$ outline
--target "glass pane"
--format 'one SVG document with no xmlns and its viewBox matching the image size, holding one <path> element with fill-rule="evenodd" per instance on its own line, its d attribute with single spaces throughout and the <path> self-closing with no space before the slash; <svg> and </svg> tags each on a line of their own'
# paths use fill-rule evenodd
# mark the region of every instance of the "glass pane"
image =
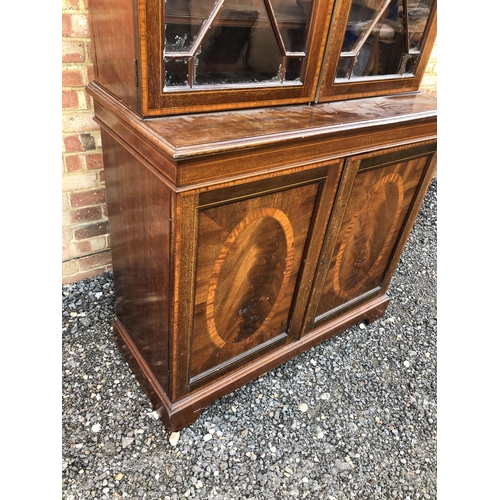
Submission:
<svg viewBox="0 0 500 500">
<path fill-rule="evenodd" d="M 370 21 L 373 20 L 377 12 L 381 9 L 385 2 L 385 0 L 354 0 L 350 12 L 344 40 L 342 48 L 342 52 L 349 52 L 355 49 L 356 45 L 367 31 L 370 27 Z"/>
<path fill-rule="evenodd" d="M 421 47 L 421 43 L 431 10 L 432 0 L 428 0 L 424 1 L 409 1 L 408 10 L 409 40 L 410 50 L 420 50 Z"/>
<path fill-rule="evenodd" d="M 188 68 L 188 59 L 167 59 L 165 62 L 165 85 L 170 87 L 171 86 L 185 86 L 189 85 Z"/>
<path fill-rule="evenodd" d="M 165 52 L 185 52 L 191 49 L 196 39 L 202 25 L 214 8 L 216 4 L 216 0 L 165 0 Z"/>
<path fill-rule="evenodd" d="M 356 60 L 353 70 L 352 77 L 360 77 L 392 74 L 397 73 L 405 46 L 404 27 L 404 21 L 402 9 L 402 0 L 392 0 L 386 7 L 384 11 L 381 10 L 386 3 L 385 0 L 360 0 L 352 4 L 344 43 L 343 51 L 356 51 Z M 377 19 L 379 13 L 383 14 Z"/>
<path fill-rule="evenodd" d="M 227 84 L 241 84 L 258 82 L 275 84 L 300 81 L 306 55 L 307 40 L 311 19 L 313 0 L 165 0 L 165 36 L 164 41 L 165 87 Z"/>
<path fill-rule="evenodd" d="M 352 62 L 351 58 L 342 58 L 341 60 L 340 58 L 337 68 L 336 77 L 339 78 L 348 78 L 349 76 L 350 69 L 351 63 Z"/>
<path fill-rule="evenodd" d="M 280 82 L 280 73 L 282 62 L 282 55 L 263 0 L 258 1 L 254 0 L 250 3 L 240 0 L 226 0 L 223 7 L 202 42 L 201 49 L 197 56 L 195 84 L 216 84 L 258 82 L 275 80 Z"/>
<path fill-rule="evenodd" d="M 304 58 L 291 58 L 287 60 L 285 76 L 285 81 L 300 81 L 302 66 Z"/>
<path fill-rule="evenodd" d="M 422 39 L 428 22 L 432 5 L 435 0 L 409 0 L 405 2 L 401 0 L 353 0 L 351 7 L 340 58 L 336 74 L 336 79 L 343 79 L 371 77 L 400 74 L 413 72 L 417 62 Z M 351 69 L 350 63 L 354 57 L 355 62 Z M 409 8 L 405 12 L 407 2 Z"/>
<path fill-rule="evenodd" d="M 413 74 L 415 70 L 417 61 L 417 57 L 415 56 L 410 56 L 406 64 L 405 73 Z"/>
<path fill-rule="evenodd" d="M 272 6 L 284 45 L 287 52 L 304 52 L 306 48 L 307 34 L 310 24 L 310 22 L 313 0 L 271 0 Z"/>
</svg>

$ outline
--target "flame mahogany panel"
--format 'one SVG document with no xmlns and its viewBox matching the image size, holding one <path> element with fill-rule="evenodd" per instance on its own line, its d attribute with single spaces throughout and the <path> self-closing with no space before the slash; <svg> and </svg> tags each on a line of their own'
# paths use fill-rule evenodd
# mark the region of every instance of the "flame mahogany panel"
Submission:
<svg viewBox="0 0 500 500">
<path fill-rule="evenodd" d="M 428 173 L 435 146 L 433 143 L 407 150 L 396 150 L 377 155 L 361 160 L 355 157 L 348 162 L 347 169 L 353 168 L 356 172 L 345 211 L 343 215 L 335 245 L 316 313 L 317 320 L 321 321 L 347 306 L 351 307 L 359 301 L 375 294 L 385 293 L 390 279 L 388 272 L 391 264 L 398 256 L 394 254 L 398 243 L 404 244 L 406 239 L 402 233 L 410 211 L 416 204 L 416 197 L 423 182 L 424 175 Z"/>
<path fill-rule="evenodd" d="M 284 340 L 287 334 L 289 317 L 298 274 L 302 263 L 304 250 L 319 189 L 319 182 L 308 184 L 200 210 L 199 218 L 196 287 L 191 367 L 191 376 L 196 377 L 267 343 L 272 345 L 272 340 Z"/>
</svg>

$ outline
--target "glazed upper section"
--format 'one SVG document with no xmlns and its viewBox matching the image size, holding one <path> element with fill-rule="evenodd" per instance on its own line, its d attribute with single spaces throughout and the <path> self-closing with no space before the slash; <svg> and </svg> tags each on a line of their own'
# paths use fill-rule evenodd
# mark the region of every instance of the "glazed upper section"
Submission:
<svg viewBox="0 0 500 500">
<path fill-rule="evenodd" d="M 142 116 L 156 116 L 306 103 L 313 103 L 392 94 L 418 90 L 436 33 L 436 0 L 90 0 L 96 81 Z"/>
</svg>

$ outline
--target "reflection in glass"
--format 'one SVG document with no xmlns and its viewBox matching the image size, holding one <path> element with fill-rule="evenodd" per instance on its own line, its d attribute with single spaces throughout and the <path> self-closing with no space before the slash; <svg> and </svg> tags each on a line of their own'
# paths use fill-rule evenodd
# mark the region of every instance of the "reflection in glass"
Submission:
<svg viewBox="0 0 500 500">
<path fill-rule="evenodd" d="M 306 57 L 307 43 L 313 0 L 165 0 L 165 29 L 164 52 L 165 87 L 182 86 L 246 84 L 258 82 L 276 84 L 300 82 Z"/>
<path fill-rule="evenodd" d="M 413 72 L 416 66 L 423 38 L 428 22 L 433 0 L 353 0 L 351 8 L 339 62 L 336 73 L 336 80 L 399 75 Z"/>
<path fill-rule="evenodd" d="M 285 74 L 285 80 L 290 81 L 296 81 L 300 80 L 301 70 L 304 60 L 304 58 L 288 58 L 287 63 Z"/>
<path fill-rule="evenodd" d="M 430 12 L 430 1 L 426 2 L 410 2 L 408 12 L 408 20 L 409 42 L 410 50 L 414 50 L 418 51 L 421 49 L 422 41 L 427 22 Z"/>
<path fill-rule="evenodd" d="M 169 0 L 165 2 L 166 6 L 165 13 L 165 52 L 185 52 L 191 50 L 203 23 L 216 6 L 217 2 L 215 0 L 205 1 L 181 0 Z"/>
<path fill-rule="evenodd" d="M 256 81 L 268 81 L 278 77 L 282 58 L 279 46 L 275 36 L 265 8 L 257 10 L 245 10 L 248 6 L 239 7 L 235 2 L 226 2 L 227 8 L 222 11 L 204 38 L 198 60 L 195 80 L 196 84 L 240 83 Z M 257 57 L 265 52 L 265 57 Z"/>
</svg>

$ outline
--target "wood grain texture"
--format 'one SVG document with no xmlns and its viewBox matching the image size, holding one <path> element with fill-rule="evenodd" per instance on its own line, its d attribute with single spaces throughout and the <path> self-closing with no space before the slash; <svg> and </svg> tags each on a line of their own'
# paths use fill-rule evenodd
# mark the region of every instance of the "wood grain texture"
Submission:
<svg viewBox="0 0 500 500">
<path fill-rule="evenodd" d="M 139 40 L 137 35 L 136 18 L 137 14 L 135 0 L 89 0 L 89 24 L 91 32 L 92 53 L 96 80 L 104 86 L 115 96 L 124 102 L 129 108 L 139 111 L 138 90 L 136 86 L 135 65 L 135 60 L 139 58 L 138 46 Z"/>
<path fill-rule="evenodd" d="M 163 156 L 168 149 L 170 165 L 176 165 L 169 142 L 160 155 L 162 138 L 139 121 L 132 128 L 114 114 L 115 106 L 105 110 L 117 125 L 110 135 L 103 129 L 110 220 L 113 262 L 116 269 L 118 319 L 134 348 L 147 368 L 147 384 L 162 388 L 163 412 L 185 423 L 196 417 L 190 401 L 211 400 L 210 387 L 219 394 L 242 369 L 248 381 L 262 367 L 261 360 L 274 353 L 277 360 L 293 344 L 321 329 L 327 332 L 329 323 L 336 323 L 352 310 L 361 310 L 378 297 L 382 297 L 416 214 L 426 186 L 420 177 L 430 177 L 418 159 L 428 154 L 434 141 L 420 141 L 435 131 L 435 116 L 407 126 L 407 122 L 383 125 L 377 134 L 372 152 L 342 158 L 345 151 L 356 152 L 373 138 L 358 134 L 356 121 L 352 126 L 353 137 L 346 123 L 347 135 L 331 132 L 312 146 L 309 138 L 291 141 L 287 157 L 301 151 L 318 159 L 285 169 L 287 149 L 278 133 L 275 143 L 259 149 L 241 149 L 237 142 L 232 150 L 195 158 L 214 182 L 177 188 L 164 174 Z M 323 290 L 322 277 L 340 302 L 315 311 Z M 240 159 L 234 170 L 257 169 L 253 175 L 228 176 L 216 166 Z M 340 159 L 324 161 L 323 154 L 331 144 L 341 144 Z M 401 130 L 407 145 L 391 148 L 397 130 Z M 278 169 L 273 168 L 272 151 L 284 151 Z M 325 252 L 331 252 L 331 277 L 326 279 Z M 405 189 L 415 190 L 412 204 L 405 200 Z M 173 220 L 169 235 L 165 222 Z M 314 323 L 316 313 L 325 317 Z M 148 161 L 144 153 L 152 151 Z"/>
<path fill-rule="evenodd" d="M 339 135 L 358 130 L 366 131 L 398 124 L 431 123 L 437 116 L 436 102 L 435 98 L 418 93 L 327 103 L 311 106 L 307 105 L 272 107 L 213 113 L 173 116 L 144 120 L 115 99 L 99 84 L 93 82 L 86 88 L 94 100 L 101 105 L 96 117 L 112 129 L 119 123 L 149 138 L 150 142 L 167 157 L 181 161 L 198 156 L 235 151 L 269 145 L 275 145 L 279 141 L 288 142 Z"/>
<path fill-rule="evenodd" d="M 361 318 L 368 320 L 378 317 L 388 302 L 384 294 L 429 182 L 436 127 L 435 101 L 408 96 L 404 98 L 364 100 L 356 113 L 352 105 L 335 107 L 337 113 L 296 109 L 269 110 L 268 130 L 262 129 L 266 114 L 239 112 L 227 128 L 219 115 L 208 117 L 205 124 L 221 125 L 221 135 L 211 132 L 195 139 L 197 129 L 181 132 L 191 122 L 172 117 L 144 122 L 111 98 L 97 99 L 96 111 L 102 127 L 113 260 L 117 301 L 117 328 L 148 392 L 167 425 L 176 430 L 194 421 L 204 405 L 331 334 Z M 182 139 L 195 154 L 176 158 Z M 407 109 L 398 119 L 397 110 Z"/>
<path fill-rule="evenodd" d="M 220 349 L 232 350 L 247 344 L 264 329 L 274 315 L 276 308 L 280 303 L 290 279 L 294 254 L 294 233 L 288 217 L 279 209 L 267 207 L 254 211 L 238 224 L 228 236 L 217 257 L 208 288 L 206 304 L 206 316 L 208 333 L 212 341 Z"/>
<path fill-rule="evenodd" d="M 361 321 L 373 321 L 382 316 L 388 304 L 387 289 L 435 169 L 437 125 L 436 100 L 416 92 L 400 94 L 413 89 L 423 74 L 419 66 L 414 78 L 345 85 L 334 89 L 323 85 L 321 98 L 327 101 L 342 96 L 350 100 L 309 105 L 316 94 L 320 80 L 327 81 L 333 76 L 332 54 L 341 49 L 340 32 L 334 32 L 327 48 L 328 29 L 335 4 L 338 22 L 347 20 L 350 0 L 316 0 L 302 84 L 224 88 L 164 92 L 163 83 L 164 2 L 160 0 L 90 0 L 98 79 L 87 87 L 102 134 L 117 317 L 114 324 L 118 344 L 169 431 L 179 430 L 195 421 L 206 405 L 324 340 Z M 432 50 L 430 42 L 424 47 L 423 62 Z M 138 58 L 137 88 L 132 59 Z M 433 20 L 427 42 L 436 34 Z M 322 61 L 328 61 L 322 76 Z"/>
<path fill-rule="evenodd" d="M 170 321 L 170 260 L 169 249 L 171 233 L 170 224 L 171 190 L 104 131 L 102 135 L 106 181 L 106 190 L 116 302 L 116 314 L 126 329 L 162 387 L 166 390 L 168 386 L 169 358 L 168 337 Z"/>
<path fill-rule="evenodd" d="M 349 161 L 356 172 L 342 219 L 323 288 L 316 313 L 317 320 L 322 320 L 346 306 L 353 307 L 357 299 L 365 298 L 371 294 L 384 294 L 389 283 L 387 276 L 388 270 L 396 257 L 395 250 L 403 237 L 402 231 L 415 221 L 408 215 L 416 202 L 416 198 L 425 187 L 422 183 L 431 162 L 434 147 L 432 143 L 425 147 L 408 148 L 381 152 L 368 158 L 364 161 L 355 157 Z"/>
<path fill-rule="evenodd" d="M 347 155 L 436 138 L 437 132 L 436 100 L 419 94 L 376 98 L 314 106 L 300 106 L 229 112 L 183 117 L 167 117 L 142 121 L 137 115 L 115 100 L 96 83 L 87 88 L 94 99 L 97 122 L 109 131 L 113 131 L 132 147 L 138 155 L 176 185 L 178 191 L 188 190 L 194 187 L 218 183 L 220 179 L 247 176 L 263 171 L 282 170 L 321 162 L 330 163 Z M 207 157 L 211 163 L 207 169 Z"/>
<path fill-rule="evenodd" d="M 413 74 L 377 79 L 370 78 L 334 84 L 334 76 L 344 36 L 351 0 L 314 0 L 311 22 L 305 46 L 304 70 L 298 79 L 283 83 L 277 77 L 275 82 L 258 82 L 241 85 L 204 85 L 169 88 L 164 87 L 165 74 L 164 63 L 165 18 L 164 3 L 160 0 L 91 0 L 89 7 L 91 14 L 91 28 L 96 59 L 96 81 L 124 102 L 125 105 L 137 111 L 141 117 L 155 117 L 264 107 L 302 104 L 385 95 L 415 91 L 419 88 L 436 34 L 436 6 L 432 10 L 429 29 L 419 62 Z M 192 63 L 191 72 L 195 69 Z"/>
<path fill-rule="evenodd" d="M 273 193 L 261 194 L 256 190 L 251 198 L 232 202 L 226 200 L 220 204 L 199 210 L 198 244 L 191 368 L 191 377 L 197 379 L 203 374 L 208 375 L 223 368 L 228 369 L 230 360 L 236 360 L 240 365 L 245 359 L 242 353 L 253 352 L 260 347 L 272 348 L 272 339 L 285 340 L 287 335 L 292 303 L 296 293 L 295 286 L 302 264 L 302 259 L 319 193 L 320 185 L 318 181 L 300 186 L 280 189 Z"/>
<path fill-rule="evenodd" d="M 278 140 L 286 141 L 331 135 L 360 128 L 371 129 L 385 125 L 436 117 L 435 99 L 425 95 L 416 93 L 396 96 L 386 96 L 368 99 L 321 104 L 313 106 L 302 105 L 296 106 L 270 107 L 259 109 L 177 116 L 145 121 L 144 125 L 168 141 L 175 147 L 174 158 L 182 159 L 195 156 L 264 145 L 274 143 Z"/>
</svg>

